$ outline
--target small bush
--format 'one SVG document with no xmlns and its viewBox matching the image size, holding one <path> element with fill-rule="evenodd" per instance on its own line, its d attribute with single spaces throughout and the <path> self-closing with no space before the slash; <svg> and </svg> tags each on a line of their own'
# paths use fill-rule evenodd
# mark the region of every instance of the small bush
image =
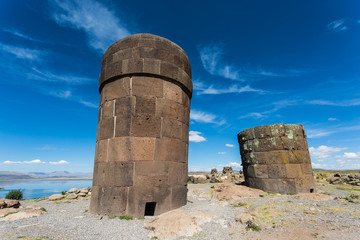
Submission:
<svg viewBox="0 0 360 240">
<path fill-rule="evenodd" d="M 119 216 L 119 219 L 122 220 L 131 220 L 134 218 L 132 216 L 128 216 L 124 215 L 126 216 Z"/>
<path fill-rule="evenodd" d="M 6 194 L 5 198 L 7 199 L 22 200 L 23 196 L 23 190 L 19 189 L 17 190 L 12 190 Z"/>
<path fill-rule="evenodd" d="M 62 191 L 61 193 L 62 195 L 66 195 L 67 191 Z"/>
<path fill-rule="evenodd" d="M 246 226 L 247 224 L 246 229 L 248 230 L 250 229 L 254 231 L 261 231 L 261 228 L 256 224 L 250 220 L 246 222 Z"/>
<path fill-rule="evenodd" d="M 48 211 L 43 207 L 42 206 L 41 211 L 46 212 Z"/>
</svg>

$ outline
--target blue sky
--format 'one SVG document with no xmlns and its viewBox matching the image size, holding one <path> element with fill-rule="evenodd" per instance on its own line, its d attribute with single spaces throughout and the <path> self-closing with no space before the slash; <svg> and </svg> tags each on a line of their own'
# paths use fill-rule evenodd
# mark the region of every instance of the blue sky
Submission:
<svg viewBox="0 0 360 240">
<path fill-rule="evenodd" d="M 281 123 L 303 124 L 308 137 L 313 167 L 331 169 L 360 169 L 360 1 L 342 1 L 205 1 L 143 1 L 112 1 L 78 0 L 24 1 L 0 1 L 0 100 L 2 104 L 0 119 L 0 171 L 54 171 L 91 172 L 93 168 L 97 121 L 97 109 L 99 100 L 98 85 L 102 55 L 105 49 L 117 40 L 131 34 L 147 32 L 165 37 L 181 46 L 187 53 L 192 66 L 194 90 L 191 105 L 189 160 L 189 170 L 197 171 L 230 165 L 238 169 L 241 162 L 236 134 L 247 128 L 268 124 Z"/>
</svg>

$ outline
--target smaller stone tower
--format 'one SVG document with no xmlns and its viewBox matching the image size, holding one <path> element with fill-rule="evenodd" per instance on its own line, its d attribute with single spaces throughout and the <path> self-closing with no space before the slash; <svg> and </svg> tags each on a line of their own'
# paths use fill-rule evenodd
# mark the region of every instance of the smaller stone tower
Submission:
<svg viewBox="0 0 360 240">
<path fill-rule="evenodd" d="M 288 124 L 273 124 L 246 129 L 238 134 L 238 139 L 246 185 L 250 187 L 257 188 L 269 192 L 288 193 L 293 194 L 295 193 L 306 192 L 310 193 L 315 191 L 315 183 L 313 175 L 310 157 L 304 128 L 302 125 Z"/>
</svg>

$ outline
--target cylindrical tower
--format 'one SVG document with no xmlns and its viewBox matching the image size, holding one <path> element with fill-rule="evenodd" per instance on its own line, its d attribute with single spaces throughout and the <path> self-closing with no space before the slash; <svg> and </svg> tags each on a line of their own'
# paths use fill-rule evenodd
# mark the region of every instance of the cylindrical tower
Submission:
<svg viewBox="0 0 360 240">
<path fill-rule="evenodd" d="M 313 175 L 310 157 L 304 128 L 302 125 L 288 124 L 273 124 L 246 129 L 238 134 L 238 139 L 246 185 L 250 187 L 257 188 L 265 191 L 272 192 L 285 193 L 314 192 L 315 188 L 315 183 Z"/>
<path fill-rule="evenodd" d="M 157 215 L 187 204 L 188 143 L 190 102 L 192 94 L 191 68 L 187 55 L 179 46 L 164 38 L 149 34 L 136 34 L 124 38 L 116 42 L 107 49 L 103 57 L 99 83 L 100 99 L 92 193 L 90 207 L 90 213 L 119 216 L 126 215 L 137 217 L 147 215 Z"/>
</svg>

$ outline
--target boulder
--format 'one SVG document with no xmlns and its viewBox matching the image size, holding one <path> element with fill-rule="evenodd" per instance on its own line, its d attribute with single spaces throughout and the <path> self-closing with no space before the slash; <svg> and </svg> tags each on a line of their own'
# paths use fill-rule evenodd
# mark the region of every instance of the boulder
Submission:
<svg viewBox="0 0 360 240">
<path fill-rule="evenodd" d="M 70 193 L 67 197 L 67 199 L 76 199 L 78 197 L 77 194 L 74 193 Z"/>
<path fill-rule="evenodd" d="M 85 197 L 86 195 L 86 193 L 81 192 L 77 194 L 79 195 L 77 196 L 81 197 Z"/>
<path fill-rule="evenodd" d="M 217 183 L 222 182 L 214 175 L 212 175 L 210 181 L 212 183 Z"/>
<path fill-rule="evenodd" d="M 223 199 L 231 199 L 250 198 L 256 198 L 266 194 L 264 191 L 258 189 L 250 188 L 246 186 L 241 185 L 237 185 L 233 183 L 227 183 L 225 184 L 215 185 L 214 190 L 214 194 L 215 196 L 218 200 Z"/>
<path fill-rule="evenodd" d="M 235 217 L 235 221 L 244 224 L 253 218 L 251 214 L 247 213 L 244 213 L 240 214 Z"/>
<path fill-rule="evenodd" d="M 229 174 L 227 173 L 232 174 L 233 172 L 233 171 L 232 167 L 224 167 L 223 170 L 223 174 Z"/>
<path fill-rule="evenodd" d="M 49 198 L 50 201 L 54 201 L 62 199 L 64 196 L 65 195 L 59 194 L 53 194 L 55 195 L 51 195 Z"/>
<path fill-rule="evenodd" d="M 211 174 L 217 174 L 218 172 L 216 168 L 215 168 L 211 169 L 210 175 Z"/>
<path fill-rule="evenodd" d="M 19 208 L 21 204 L 20 203 L 18 200 L 13 200 L 5 199 L 5 203 L 7 206 L 7 208 Z"/>
<path fill-rule="evenodd" d="M 87 188 L 81 188 L 80 191 L 80 193 L 85 193 L 86 195 L 89 191 L 89 189 Z"/>
<path fill-rule="evenodd" d="M 70 193 L 76 193 L 76 194 L 80 192 L 80 188 L 72 188 L 67 192 Z"/>
</svg>

